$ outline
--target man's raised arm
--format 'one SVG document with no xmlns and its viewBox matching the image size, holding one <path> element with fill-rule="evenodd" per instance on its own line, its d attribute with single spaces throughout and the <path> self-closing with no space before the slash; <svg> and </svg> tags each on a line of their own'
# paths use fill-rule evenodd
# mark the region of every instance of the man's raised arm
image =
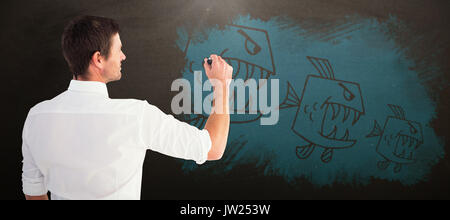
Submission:
<svg viewBox="0 0 450 220">
<path fill-rule="evenodd" d="M 208 160 L 219 160 L 222 156 L 226 147 L 230 124 L 229 105 L 229 86 L 232 78 L 233 68 L 228 64 L 219 56 L 213 54 L 210 57 L 213 61 L 211 65 L 208 64 L 205 57 L 204 66 L 207 75 L 213 86 L 213 93 L 214 98 L 212 111 L 205 125 L 205 129 L 209 132 L 212 144 L 211 148 L 208 154 Z"/>
</svg>

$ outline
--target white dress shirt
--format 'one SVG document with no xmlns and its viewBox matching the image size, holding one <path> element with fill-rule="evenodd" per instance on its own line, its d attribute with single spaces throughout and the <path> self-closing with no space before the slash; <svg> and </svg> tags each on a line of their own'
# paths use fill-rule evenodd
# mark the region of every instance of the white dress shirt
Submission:
<svg viewBox="0 0 450 220">
<path fill-rule="evenodd" d="M 43 195 L 50 191 L 52 199 L 140 199 L 143 166 L 146 150 L 150 149 L 169 156 L 190 160 L 194 160 L 198 164 L 204 163 L 211 147 L 211 140 L 207 130 L 201 130 L 164 113 L 156 107 L 145 101 L 133 99 L 109 99 L 106 84 L 100 82 L 71 80 L 68 90 L 50 100 L 44 101 L 34 106 L 29 112 L 24 125 L 22 137 L 23 169 L 22 178 L 24 194 L 32 196 Z"/>
</svg>

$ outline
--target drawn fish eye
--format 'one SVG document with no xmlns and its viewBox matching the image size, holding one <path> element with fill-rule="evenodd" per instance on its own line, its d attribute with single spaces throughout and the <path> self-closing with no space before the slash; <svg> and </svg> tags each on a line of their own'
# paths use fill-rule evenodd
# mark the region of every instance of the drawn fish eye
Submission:
<svg viewBox="0 0 450 220">
<path fill-rule="evenodd" d="M 349 101 L 353 100 L 355 97 L 355 95 L 347 88 L 341 83 L 339 83 L 339 87 L 340 85 L 344 90 L 343 95 L 346 100 Z"/>
<path fill-rule="evenodd" d="M 412 134 L 416 134 L 417 133 L 417 129 L 409 122 L 408 123 L 410 127 L 410 131 Z"/>
<path fill-rule="evenodd" d="M 242 35 L 246 38 L 245 43 L 245 48 L 247 52 L 251 55 L 255 55 L 259 53 L 261 51 L 261 47 L 251 38 L 242 30 L 240 29 L 239 28 L 238 33 Z M 252 48 L 250 49 L 248 44 L 250 41 Z"/>
</svg>

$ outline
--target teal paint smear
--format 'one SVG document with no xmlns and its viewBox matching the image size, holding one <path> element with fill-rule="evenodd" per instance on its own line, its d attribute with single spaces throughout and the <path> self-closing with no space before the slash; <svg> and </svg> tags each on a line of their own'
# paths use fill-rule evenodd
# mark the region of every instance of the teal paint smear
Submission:
<svg viewBox="0 0 450 220">
<path fill-rule="evenodd" d="M 334 70 L 336 79 L 358 83 L 361 89 L 365 111 L 357 124 L 349 129 L 352 138 L 358 141 L 352 148 L 335 150 L 331 162 L 325 164 L 319 159 L 323 149 L 318 148 L 305 160 L 298 159 L 295 153 L 295 146 L 310 144 L 294 133 L 291 128 L 297 108 L 281 109 L 279 122 L 273 126 L 261 126 L 258 121 L 241 124 L 231 124 L 227 148 L 222 160 L 198 166 L 193 161 L 182 161 L 185 173 L 209 170 L 218 175 L 222 172 L 240 172 L 232 169 L 243 164 L 251 164 L 258 168 L 262 168 L 263 175 L 273 175 L 280 176 L 293 185 L 304 178 L 319 187 L 336 183 L 355 185 L 366 185 L 374 178 L 400 182 L 405 185 L 411 185 L 426 181 L 433 165 L 444 157 L 443 143 L 430 126 L 430 123 L 435 116 L 436 105 L 428 95 L 416 72 L 410 69 L 414 64 L 385 32 L 386 24 L 373 19 L 361 19 L 352 26 L 352 31 L 332 39 L 325 39 L 318 34 L 309 33 L 307 29 L 284 18 L 276 17 L 268 21 L 263 21 L 246 16 L 238 16 L 232 24 L 267 30 L 269 37 L 276 74 L 269 79 L 280 79 L 280 104 L 287 94 L 287 81 L 291 84 L 300 97 L 308 75 L 320 76 L 318 72 L 305 56 L 310 56 L 328 59 Z M 400 172 L 394 173 L 392 165 L 385 170 L 378 169 L 376 164 L 384 158 L 376 152 L 379 137 L 366 138 L 373 128 L 375 119 L 382 128 L 387 117 L 394 115 L 387 104 L 394 104 L 402 107 L 406 114 L 406 119 L 420 123 L 423 129 L 423 143 L 415 153 L 415 163 L 403 165 Z M 206 37 L 199 33 L 191 39 L 186 55 L 186 65 L 182 76 L 193 83 L 193 76 L 189 68 L 191 61 L 193 70 L 202 70 L 200 62 L 206 56 L 212 53 L 220 54 L 223 48 L 233 45 L 242 45 L 242 41 L 237 36 L 234 29 L 228 26 L 223 31 L 215 27 L 204 31 Z M 176 43 L 178 48 L 183 51 L 187 47 L 182 42 L 188 42 L 187 33 L 181 26 L 178 31 L 179 38 Z M 255 61 L 267 65 L 267 58 L 261 57 Z M 264 40 L 262 35 L 253 34 L 257 42 Z M 328 94 L 335 92 L 323 88 L 319 93 Z M 393 16 L 389 23 L 400 23 Z M 208 78 L 203 71 L 203 82 Z M 249 57 L 242 52 L 241 57 Z M 204 97 L 210 93 L 205 92 Z"/>
</svg>

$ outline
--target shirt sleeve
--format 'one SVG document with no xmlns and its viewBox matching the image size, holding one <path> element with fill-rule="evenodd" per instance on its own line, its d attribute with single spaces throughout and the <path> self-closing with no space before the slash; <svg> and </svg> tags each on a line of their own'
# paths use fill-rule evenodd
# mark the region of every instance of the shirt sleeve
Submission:
<svg viewBox="0 0 450 220">
<path fill-rule="evenodd" d="M 198 164 L 203 164 L 207 159 L 208 153 L 212 145 L 209 133 L 206 129 L 201 130 L 196 127 L 184 122 L 175 119 L 172 115 L 166 114 L 156 107 L 145 101 L 144 100 L 141 130 L 142 139 L 145 145 L 149 149 L 169 156 L 189 160 L 193 160 Z"/>
<path fill-rule="evenodd" d="M 26 136 L 27 122 L 26 122 L 23 130 L 22 141 L 22 151 L 23 159 L 22 164 L 23 162 L 22 173 L 22 180 L 23 194 L 31 196 L 38 196 L 47 194 L 48 191 L 45 184 L 43 175 L 38 168 L 33 158 L 30 150 L 28 145 L 26 141 Z"/>
</svg>

